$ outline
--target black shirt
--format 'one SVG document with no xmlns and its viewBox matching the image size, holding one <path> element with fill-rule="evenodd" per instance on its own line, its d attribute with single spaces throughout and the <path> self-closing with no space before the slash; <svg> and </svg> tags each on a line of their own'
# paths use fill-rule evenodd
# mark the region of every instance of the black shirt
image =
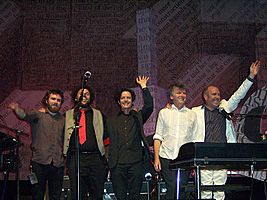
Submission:
<svg viewBox="0 0 267 200">
<path fill-rule="evenodd" d="M 140 130 L 138 127 L 138 122 L 136 118 L 130 113 L 129 115 L 123 114 L 125 113 L 120 112 L 117 119 L 117 123 L 119 124 L 118 136 L 119 144 L 119 149 L 120 155 L 119 153 L 118 163 L 122 164 L 131 163 L 137 162 L 142 160 L 142 151 L 143 149 L 141 143 L 141 135 Z"/>
<path fill-rule="evenodd" d="M 225 143 L 227 142 L 226 133 L 226 120 L 224 116 L 220 113 L 218 109 L 210 110 L 206 107 L 205 108 L 205 142 L 221 143 Z"/>
<path fill-rule="evenodd" d="M 90 107 L 89 109 L 85 111 L 86 123 L 86 141 L 81 145 L 80 143 L 80 152 L 91 152 L 100 153 L 98 147 L 95 132 L 93 125 L 93 111 Z M 70 141 L 69 150 L 73 152 L 74 152 L 75 148 L 75 136 L 74 132 L 71 136 Z"/>
</svg>

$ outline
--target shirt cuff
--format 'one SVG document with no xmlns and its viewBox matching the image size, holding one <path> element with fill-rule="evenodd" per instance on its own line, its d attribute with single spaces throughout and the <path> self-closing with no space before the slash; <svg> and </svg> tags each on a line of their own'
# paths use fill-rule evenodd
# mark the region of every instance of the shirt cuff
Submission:
<svg viewBox="0 0 267 200">
<path fill-rule="evenodd" d="M 153 136 L 153 140 L 158 140 L 162 141 L 163 140 L 162 136 L 156 134 Z"/>
<path fill-rule="evenodd" d="M 252 82 L 254 83 L 256 81 L 248 76 L 247 79 Z"/>
</svg>

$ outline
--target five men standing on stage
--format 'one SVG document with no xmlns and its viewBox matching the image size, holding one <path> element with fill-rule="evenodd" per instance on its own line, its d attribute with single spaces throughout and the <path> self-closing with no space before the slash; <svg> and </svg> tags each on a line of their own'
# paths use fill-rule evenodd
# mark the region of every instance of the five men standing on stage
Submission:
<svg viewBox="0 0 267 200">
<path fill-rule="evenodd" d="M 107 161 L 110 169 L 113 189 L 118 200 L 127 200 L 127 192 L 129 200 L 139 200 L 144 173 L 143 164 L 144 153 L 148 148 L 145 138 L 143 126 L 153 112 L 153 99 L 147 87 L 148 77 L 140 76 L 135 79 L 142 90 L 144 101 L 142 109 L 138 111 L 133 108 L 133 103 L 136 97 L 133 90 L 124 88 L 118 93 L 116 100 L 120 109 L 118 114 L 106 120 L 102 113 L 91 106 L 94 99 L 94 92 L 91 87 L 77 88 L 73 93 L 74 108 L 66 112 L 66 119 L 59 112 L 64 99 L 61 90 L 49 90 L 43 100 L 45 110 L 39 111 L 26 112 L 17 104 L 12 102 L 9 106 L 19 118 L 30 123 L 32 130 L 32 149 L 33 155 L 31 164 L 39 182 L 34 188 L 33 193 L 34 199 L 43 200 L 46 182 L 48 181 L 50 199 L 59 199 L 62 186 L 64 162 L 63 153 L 67 158 L 67 166 L 71 184 L 72 199 L 76 199 L 77 193 L 77 166 L 74 128 L 75 126 L 79 135 L 80 188 L 81 198 L 85 198 L 88 191 L 93 199 L 103 199 L 104 183 L 107 173 Z M 236 142 L 236 139 L 232 122 L 225 114 L 233 112 L 244 97 L 252 85 L 260 67 L 261 62 L 257 61 L 250 66 L 250 75 L 228 101 L 222 100 L 218 87 L 210 85 L 202 92 L 204 104 L 191 110 L 185 106 L 187 90 L 183 84 L 174 84 L 169 87 L 169 97 L 173 104 L 159 112 L 154 140 L 154 151 L 155 155 L 154 166 L 156 171 L 162 171 L 168 191 L 166 196 L 168 200 L 176 198 L 176 172 L 169 170 L 169 161 L 175 159 L 178 155 L 180 147 L 185 143 L 198 141 L 223 143 L 228 142 Z M 225 184 L 227 176 L 226 170 L 201 170 L 201 184 L 208 185 Z M 210 191 L 203 191 L 202 198 L 224 199 L 224 192 L 214 192 L 214 197 Z M 181 177 L 182 183 L 186 183 L 189 172 L 184 172 Z M 76 118 L 79 122 L 79 127 L 75 122 Z M 63 134 L 65 126 L 65 138 Z"/>
</svg>

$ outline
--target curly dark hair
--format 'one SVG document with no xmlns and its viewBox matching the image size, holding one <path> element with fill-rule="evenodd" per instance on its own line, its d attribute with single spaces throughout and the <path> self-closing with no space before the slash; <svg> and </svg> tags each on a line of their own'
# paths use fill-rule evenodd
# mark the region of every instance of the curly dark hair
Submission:
<svg viewBox="0 0 267 200">
<path fill-rule="evenodd" d="M 41 102 L 44 106 L 47 106 L 47 100 L 48 100 L 50 95 L 52 94 L 56 94 L 60 95 L 62 99 L 61 102 L 61 106 L 64 102 L 64 92 L 62 90 L 58 89 L 50 89 L 52 90 L 48 90 L 43 98 Z"/>
<path fill-rule="evenodd" d="M 127 88 L 123 88 L 115 94 L 114 99 L 116 102 L 117 104 L 120 99 L 122 93 L 125 92 L 129 92 L 130 93 L 132 98 L 132 102 L 136 99 L 136 95 L 134 91 L 131 89 Z"/>
<path fill-rule="evenodd" d="M 95 98 L 95 93 L 92 87 L 88 86 L 84 86 L 84 89 L 87 89 L 89 91 L 90 95 L 90 99 L 89 103 L 91 106 L 92 101 L 93 102 Z M 83 89 L 81 88 L 83 87 L 79 86 L 77 87 L 73 90 L 71 94 L 72 100 L 76 105 L 78 101 L 76 98 L 77 94 L 80 89 Z"/>
</svg>

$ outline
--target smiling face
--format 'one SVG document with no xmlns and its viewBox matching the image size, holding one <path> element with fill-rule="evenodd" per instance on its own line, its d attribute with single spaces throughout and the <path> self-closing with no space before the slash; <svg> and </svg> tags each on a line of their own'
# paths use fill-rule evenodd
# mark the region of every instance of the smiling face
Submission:
<svg viewBox="0 0 267 200">
<path fill-rule="evenodd" d="M 48 99 L 46 101 L 47 107 L 50 112 L 54 113 L 59 112 L 60 109 L 62 104 L 62 97 L 58 94 L 50 94 Z"/>
<path fill-rule="evenodd" d="M 132 97 L 131 93 L 127 91 L 123 91 L 120 96 L 120 98 L 118 102 L 122 110 L 124 110 L 131 109 L 133 104 Z"/>
<path fill-rule="evenodd" d="M 204 97 L 207 108 L 210 108 L 208 109 L 212 110 L 218 107 L 220 103 L 221 98 L 219 89 L 217 87 L 213 86 L 209 86 L 205 92 L 204 91 L 203 97 Z"/>
<path fill-rule="evenodd" d="M 83 105 L 91 104 L 90 103 L 90 93 L 88 89 L 84 89 L 83 93 L 83 97 L 81 103 Z M 80 89 L 77 94 L 76 97 L 77 102 L 80 98 L 82 91 L 82 89 Z"/>
<path fill-rule="evenodd" d="M 184 88 L 174 87 L 172 90 L 171 95 L 170 93 L 170 98 L 173 102 L 176 107 L 179 108 L 183 107 L 185 103 L 187 95 L 186 90 Z"/>
</svg>

